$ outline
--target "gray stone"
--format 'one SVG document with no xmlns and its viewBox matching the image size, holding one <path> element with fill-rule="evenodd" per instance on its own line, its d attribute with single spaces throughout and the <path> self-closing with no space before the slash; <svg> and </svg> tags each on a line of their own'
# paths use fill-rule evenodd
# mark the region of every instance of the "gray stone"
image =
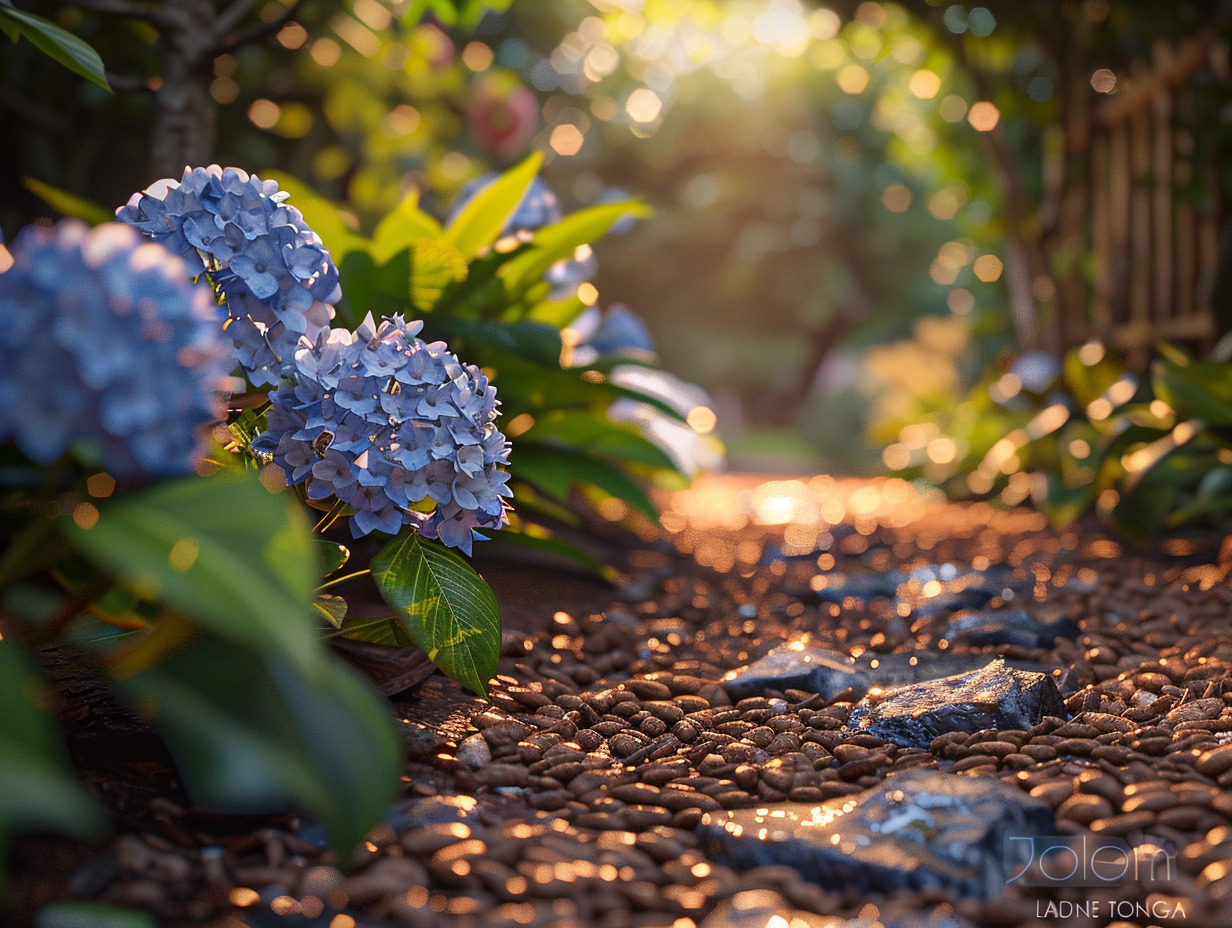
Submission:
<svg viewBox="0 0 1232 928">
<path fill-rule="evenodd" d="M 989 659 L 987 655 L 921 651 L 912 653 L 886 654 L 867 652 L 857 659 L 840 652 L 810 644 L 805 638 L 774 648 L 764 656 L 751 664 L 730 672 L 723 677 L 722 684 L 732 698 L 737 700 L 773 689 L 781 692 L 790 688 L 819 694 L 830 701 L 848 689 L 853 690 L 856 700 L 866 695 L 870 687 L 888 688 L 955 675 L 985 666 Z"/>
<path fill-rule="evenodd" d="M 1056 827 L 1051 806 L 1000 780 L 918 769 L 904 772 L 863 793 L 815 805 L 799 803 L 707 813 L 697 828 L 702 848 L 711 858 L 740 870 L 769 865 L 789 865 L 823 888 L 875 892 L 940 889 L 962 896 L 990 899 L 1001 893 L 1010 864 L 1004 858 L 1005 839 L 1051 835 Z"/>
<path fill-rule="evenodd" d="M 1080 632 L 1079 626 L 1067 617 L 1058 614 L 1049 617 L 1021 610 L 987 610 L 967 612 L 951 619 L 944 639 L 951 641 L 964 641 L 973 645 L 1013 645 L 1030 648 L 1051 646 L 1059 637 L 1074 639 Z"/>
<path fill-rule="evenodd" d="M 853 709 L 849 721 L 850 727 L 905 746 L 927 747 L 938 735 L 956 731 L 971 733 L 986 729 L 1030 729 L 1046 716 L 1066 717 L 1065 707 L 1056 685 L 1049 675 L 1005 666 L 1005 661 L 996 660 L 977 671 L 894 688 L 878 693 L 872 692 Z"/>
</svg>

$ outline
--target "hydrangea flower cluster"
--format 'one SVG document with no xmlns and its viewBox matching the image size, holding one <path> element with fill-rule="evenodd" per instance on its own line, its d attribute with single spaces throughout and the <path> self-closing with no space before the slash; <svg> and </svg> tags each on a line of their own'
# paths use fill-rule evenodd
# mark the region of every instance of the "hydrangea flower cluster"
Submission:
<svg viewBox="0 0 1232 928">
<path fill-rule="evenodd" d="M 232 363 L 219 325 L 222 315 L 208 287 L 191 283 L 182 261 L 162 246 L 149 242 L 128 226 L 110 222 L 92 229 L 73 219 L 23 228 L 12 245 L 13 266 L 0 275 L 0 349 L 7 361 L 0 368 L 0 441 L 12 440 L 28 458 L 46 465 L 73 449 L 88 448 L 89 460 L 123 481 L 188 474 L 203 452 L 206 426 L 222 418 Z"/>
<path fill-rule="evenodd" d="M 561 221 L 564 215 L 558 196 L 542 179 L 536 176 L 502 230 L 503 236 L 531 233 L 540 228 Z M 552 300 L 568 297 L 578 285 L 592 277 L 597 269 L 597 262 L 589 246 L 582 246 L 575 258 L 557 261 L 546 272 L 545 279 L 553 285 Z M 447 222 L 451 222 L 472 198 L 501 175 L 491 172 L 471 181 L 462 187 L 450 208 Z"/>
<path fill-rule="evenodd" d="M 241 170 L 215 166 L 187 169 L 179 182 L 167 178 L 138 193 L 117 211 L 117 217 L 181 255 L 192 275 L 206 274 L 223 295 L 228 314 L 225 331 L 234 346 L 234 356 L 254 385 L 277 385 L 283 366 L 290 363 L 301 335 L 313 341 L 328 324 L 340 295 L 338 273 L 326 249 L 295 208 L 283 202 L 288 195 L 272 181 L 264 181 Z"/>
<path fill-rule="evenodd" d="M 339 329 L 321 333 L 314 344 L 304 343 L 294 356 L 295 372 L 272 394 L 267 429 L 254 443 L 254 449 L 271 454 L 293 485 L 304 482 L 308 498 L 318 500 L 335 497 L 352 507 L 351 532 L 356 538 L 376 530 L 395 535 L 405 524 L 416 528 L 420 534 L 471 553 L 474 528 L 499 528 L 506 522 L 507 473 L 497 467 L 508 463 L 509 445 L 495 424 L 498 404 L 495 389 L 475 366 L 461 363 L 441 342 L 425 343 L 416 337 L 423 324 L 392 316 L 375 325 L 370 315 L 354 333 Z"/>
</svg>

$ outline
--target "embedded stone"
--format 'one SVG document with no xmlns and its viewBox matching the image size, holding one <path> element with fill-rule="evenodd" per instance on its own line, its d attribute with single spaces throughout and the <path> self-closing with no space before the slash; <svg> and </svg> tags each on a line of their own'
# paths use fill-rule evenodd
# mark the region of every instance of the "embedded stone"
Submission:
<svg viewBox="0 0 1232 928">
<path fill-rule="evenodd" d="M 1046 716 L 1066 717 L 1065 706 L 1056 684 L 1050 675 L 1009 667 L 999 659 L 976 671 L 870 693 L 851 711 L 849 726 L 903 746 L 927 747 L 938 735 L 958 731 L 971 733 L 987 729 L 1030 729 Z"/>
<path fill-rule="evenodd" d="M 1079 626 L 1068 617 L 1057 615 L 1050 618 L 1022 610 L 985 610 L 968 612 L 951 619 L 944 639 L 952 641 L 961 640 L 973 645 L 1012 645 L 1030 648 L 1051 646 L 1058 638 L 1075 639 L 1080 633 Z"/>
<path fill-rule="evenodd" d="M 787 865 L 823 888 L 861 892 L 948 891 L 957 895 L 989 899 L 1001 894 L 1012 862 L 1004 856 L 1007 839 L 1052 835 L 1056 825 L 1051 806 L 1000 780 L 917 769 L 906 771 L 862 793 L 817 804 L 794 803 L 705 813 L 696 829 L 702 849 L 715 860 L 741 870 L 770 865 Z"/>
</svg>

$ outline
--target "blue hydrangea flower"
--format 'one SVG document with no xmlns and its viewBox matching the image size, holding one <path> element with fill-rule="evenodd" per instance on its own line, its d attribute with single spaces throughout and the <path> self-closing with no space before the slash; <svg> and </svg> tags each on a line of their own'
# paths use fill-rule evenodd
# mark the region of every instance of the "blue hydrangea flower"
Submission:
<svg viewBox="0 0 1232 928">
<path fill-rule="evenodd" d="M 338 273 L 327 250 L 304 222 L 300 212 L 284 202 L 287 196 L 273 181 L 264 181 L 241 170 L 212 166 L 187 170 L 179 182 L 167 178 L 136 194 L 117 213 L 117 217 L 180 254 L 194 276 L 205 273 L 219 290 L 227 309 L 226 333 L 233 346 L 233 355 L 254 385 L 277 385 L 283 366 L 290 363 L 301 335 L 314 341 L 333 316 L 333 306 L 340 297 Z"/>
<path fill-rule="evenodd" d="M 495 389 L 475 366 L 461 363 L 441 342 L 425 343 L 416 336 L 423 324 L 392 316 L 375 325 L 370 316 L 354 333 L 339 329 L 322 331 L 313 342 L 303 341 L 278 390 L 271 393 L 267 429 L 254 443 L 255 450 L 272 455 L 292 484 L 304 483 L 307 497 L 316 500 L 335 498 L 352 507 L 351 532 L 356 538 L 377 531 L 395 535 L 406 525 L 470 554 L 476 528 L 499 528 L 506 523 L 507 471 L 509 445 L 495 423 L 499 407 Z"/>
<path fill-rule="evenodd" d="M 0 350 L 6 360 L 0 367 L 0 441 L 12 440 L 27 457 L 40 464 L 53 463 L 69 451 L 82 453 L 88 465 L 100 466 L 122 481 L 189 474 L 203 451 L 206 428 L 223 417 L 231 363 L 220 324 L 222 314 L 208 287 L 191 283 L 182 260 L 123 224 L 111 223 L 91 229 L 79 221 L 66 220 L 23 228 L 12 245 L 13 266 L 0 276 Z"/>
<path fill-rule="evenodd" d="M 520 235 L 527 237 L 537 229 L 562 221 L 564 214 L 559 198 L 541 178 L 535 177 L 502 230 L 502 236 Z M 592 277 L 597 270 L 597 263 L 589 246 L 582 245 L 572 259 L 563 259 L 554 263 L 544 275 L 553 286 L 550 299 L 562 299 L 572 295 L 578 285 Z M 446 224 L 452 222 L 471 199 L 500 176 L 493 172 L 474 179 L 462 187 L 450 208 Z"/>
</svg>

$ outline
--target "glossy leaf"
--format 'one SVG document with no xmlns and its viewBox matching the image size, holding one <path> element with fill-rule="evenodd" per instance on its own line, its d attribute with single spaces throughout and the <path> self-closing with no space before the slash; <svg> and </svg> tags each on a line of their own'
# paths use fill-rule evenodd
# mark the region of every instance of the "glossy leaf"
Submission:
<svg viewBox="0 0 1232 928">
<path fill-rule="evenodd" d="M 485 695 L 487 681 L 495 674 L 500 642 L 500 611 L 490 588 L 465 560 L 438 542 L 426 541 L 413 532 L 405 531 L 385 546 L 371 562 L 372 575 L 386 603 L 394 610 L 411 640 L 448 676 L 480 695 Z"/>
<path fill-rule="evenodd" d="M 66 68 L 110 92 L 103 63 L 97 52 L 88 43 L 49 20 L 5 4 L 0 4 L 0 30 L 15 41 L 20 37 L 27 39 L 41 51 Z"/>
<path fill-rule="evenodd" d="M 466 278 L 468 270 L 465 258 L 459 250 L 443 239 L 423 239 L 412 244 L 409 255 L 410 266 L 408 295 L 415 309 L 422 312 L 431 309 L 449 286 Z"/>
<path fill-rule="evenodd" d="M 255 652 L 210 635 L 152 668 L 116 684 L 120 695 L 151 718 L 170 747 L 193 800 L 228 813 L 277 812 L 292 803 L 327 825 L 334 846 L 345 853 L 355 846 L 378 821 L 396 792 L 402 753 L 385 705 L 356 672 L 329 656 L 317 640 L 322 659 L 311 675 L 304 675 L 280 654 Z"/>
<path fill-rule="evenodd" d="M 331 594 L 318 594 L 312 605 L 319 616 L 323 618 L 336 628 L 341 628 L 348 610 L 348 605 L 345 599 L 339 596 Z"/>
<path fill-rule="evenodd" d="M 505 264 L 501 274 L 511 295 L 519 294 L 538 281 L 555 262 L 572 257 L 577 247 L 597 241 L 621 218 L 627 216 L 646 218 L 653 214 L 649 208 L 636 200 L 590 207 L 571 214 L 558 222 L 537 230 L 529 248 Z"/>
<path fill-rule="evenodd" d="M 520 477 L 562 501 L 567 499 L 570 488 L 576 483 L 592 485 L 636 508 L 653 521 L 659 518 L 658 510 L 638 484 L 614 463 L 587 454 L 564 451 L 537 445 L 522 445 L 514 452 L 514 466 Z"/>
<path fill-rule="evenodd" d="M 1212 426 L 1232 426 L 1232 381 L 1228 365 L 1209 362 L 1192 362 L 1182 365 L 1165 360 L 1156 363 L 1151 381 L 1158 397 L 1168 403 L 1182 419 L 1197 418 Z"/>
<path fill-rule="evenodd" d="M 318 550 L 302 510 L 288 494 L 271 494 L 252 471 L 228 471 L 209 478 L 192 478 L 169 482 L 135 494 L 100 503 L 98 523 L 84 530 L 65 518 L 61 528 L 88 557 L 151 598 L 161 598 L 216 633 L 238 644 L 285 654 L 301 671 L 311 671 L 322 659 L 311 604 L 321 574 Z"/>
<path fill-rule="evenodd" d="M 611 421 L 605 414 L 573 411 L 560 411 L 537 418 L 533 426 L 521 435 L 521 440 L 580 450 L 615 458 L 643 463 L 658 468 L 674 470 L 676 465 L 663 449 L 646 439 L 632 424 Z"/>
<path fill-rule="evenodd" d="M 425 337 L 438 337 L 453 345 L 466 346 L 457 350 L 468 356 L 475 356 L 481 363 L 492 350 L 517 356 L 524 360 L 551 368 L 559 367 L 562 344 L 559 331 L 552 326 L 540 322 L 522 321 L 510 323 L 442 316 L 429 316 L 425 323 Z"/>
<path fill-rule="evenodd" d="M 401 622 L 396 618 L 390 616 L 346 618 L 337 632 L 331 633 L 330 637 L 341 637 L 383 645 L 396 646 L 404 646 L 414 644 Z"/>
<path fill-rule="evenodd" d="M 444 230 L 444 239 L 461 253 L 465 259 L 472 259 L 484 247 L 494 243 L 528 190 L 542 163 L 542 157 L 537 152 L 501 175 L 477 193 Z"/>
<path fill-rule="evenodd" d="M 418 189 L 412 189 L 397 207 L 381 219 L 374 232 L 370 245 L 370 252 L 377 263 L 382 264 L 421 240 L 438 238 L 442 232 L 440 222 L 419 208 Z"/>
<path fill-rule="evenodd" d="M 322 560 L 323 568 L 321 576 L 327 576 L 341 569 L 349 560 L 351 552 L 347 547 L 341 544 L 323 539 L 317 539 L 317 546 Z"/>
<path fill-rule="evenodd" d="M 53 695 L 14 640 L 0 639 L 0 845 L 6 835 L 15 831 L 53 830 L 83 837 L 99 834 L 104 825 L 103 810 L 99 803 L 78 784 L 52 715 L 47 710 L 55 703 Z"/>
</svg>

